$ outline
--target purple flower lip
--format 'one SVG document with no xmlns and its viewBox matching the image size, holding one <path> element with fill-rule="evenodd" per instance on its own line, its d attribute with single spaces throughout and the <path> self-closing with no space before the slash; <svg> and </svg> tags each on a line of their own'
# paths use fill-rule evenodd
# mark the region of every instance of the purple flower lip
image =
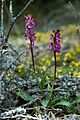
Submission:
<svg viewBox="0 0 80 120">
<path fill-rule="evenodd" d="M 50 40 L 53 40 L 53 34 L 50 34 Z"/>
<path fill-rule="evenodd" d="M 54 30 L 52 35 L 51 33 L 50 36 L 50 41 L 51 41 L 49 46 L 48 47 L 48 48 L 53 50 L 59 53 L 60 53 L 60 47 L 61 49 L 60 41 L 61 37 L 60 36 L 60 30 L 58 29 L 56 30 Z"/>
</svg>

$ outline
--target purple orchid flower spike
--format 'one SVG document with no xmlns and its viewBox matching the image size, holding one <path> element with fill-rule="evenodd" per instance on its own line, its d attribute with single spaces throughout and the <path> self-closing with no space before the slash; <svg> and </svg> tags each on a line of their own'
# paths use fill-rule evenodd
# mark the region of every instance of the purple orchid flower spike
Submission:
<svg viewBox="0 0 80 120">
<path fill-rule="evenodd" d="M 52 88 L 53 90 L 55 79 L 56 81 L 56 66 L 57 68 L 56 59 L 56 52 L 60 53 L 61 52 L 60 49 L 61 48 L 60 41 L 61 37 L 60 34 L 60 30 L 56 29 L 58 30 L 54 30 L 52 34 L 50 34 L 50 46 L 49 44 L 48 48 L 53 50 L 54 52 L 54 78 L 52 82 Z"/>
<path fill-rule="evenodd" d="M 29 38 L 30 42 L 28 47 L 31 51 L 31 55 L 32 57 L 33 69 L 35 73 L 34 57 L 33 52 L 34 41 L 36 40 L 35 31 L 34 33 L 35 26 L 35 22 L 32 15 L 30 14 L 26 16 L 25 19 L 25 39 L 28 40 Z"/>
<path fill-rule="evenodd" d="M 48 47 L 49 49 L 53 49 L 52 50 L 57 52 L 60 53 L 60 47 L 61 49 L 60 42 L 60 37 L 61 39 L 60 34 L 60 30 L 56 30 L 52 32 L 55 34 L 50 34 L 50 41 L 51 41 L 49 46 Z"/>
<path fill-rule="evenodd" d="M 35 27 L 35 23 L 33 18 L 31 14 L 29 14 L 29 15 L 24 18 L 26 18 L 25 23 L 26 23 L 25 28 L 25 39 L 28 40 L 29 38 L 30 42 L 29 46 L 30 46 L 32 46 L 28 48 L 31 49 L 34 44 L 34 42 L 36 39 L 35 32 L 34 31 Z M 30 45 L 30 44 L 31 44 L 32 45 Z"/>
</svg>

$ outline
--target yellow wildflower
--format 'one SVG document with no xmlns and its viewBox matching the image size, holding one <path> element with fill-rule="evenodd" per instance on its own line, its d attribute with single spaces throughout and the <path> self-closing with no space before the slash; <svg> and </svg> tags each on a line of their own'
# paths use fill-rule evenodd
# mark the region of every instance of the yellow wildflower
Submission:
<svg viewBox="0 0 80 120">
<path fill-rule="evenodd" d="M 62 69 L 59 69 L 58 72 L 61 73 L 62 71 Z"/>
<path fill-rule="evenodd" d="M 73 61 L 72 60 L 71 65 L 75 65 L 75 61 Z"/>
<path fill-rule="evenodd" d="M 66 53 L 64 58 L 64 62 L 65 61 L 69 59 L 73 59 L 71 58 L 73 57 L 71 53 Z"/>
<path fill-rule="evenodd" d="M 9 72 L 7 75 L 8 78 L 12 79 L 12 76 Z"/>
<path fill-rule="evenodd" d="M 80 72 L 78 72 L 78 77 L 80 77 Z"/>
<path fill-rule="evenodd" d="M 66 52 L 65 57 L 69 58 L 73 58 L 72 57 L 71 53 L 67 53 Z"/>
<path fill-rule="evenodd" d="M 18 72 L 21 73 L 23 69 L 23 66 L 22 65 L 18 65 L 17 68 Z"/>
<path fill-rule="evenodd" d="M 77 67 L 79 67 L 80 66 L 80 62 L 76 62 L 75 65 Z"/>
<path fill-rule="evenodd" d="M 78 72 L 74 71 L 73 74 L 74 76 L 78 76 Z"/>
<path fill-rule="evenodd" d="M 49 65 L 50 65 L 50 61 L 48 60 L 46 60 L 46 64 Z"/>
</svg>

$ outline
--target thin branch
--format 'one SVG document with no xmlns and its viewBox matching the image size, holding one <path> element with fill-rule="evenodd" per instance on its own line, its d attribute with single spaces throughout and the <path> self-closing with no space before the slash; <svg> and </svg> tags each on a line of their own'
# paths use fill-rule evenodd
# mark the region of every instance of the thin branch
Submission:
<svg viewBox="0 0 80 120">
<path fill-rule="evenodd" d="M 80 39 L 80 35 L 79 28 L 77 22 L 78 17 L 76 11 L 76 10 L 72 3 L 71 2 L 70 0 L 69 3 L 72 8 L 74 13 L 74 17 L 75 21 L 76 31 L 79 36 Z"/>
<path fill-rule="evenodd" d="M 9 46 L 13 52 L 17 55 L 18 55 L 18 53 L 14 48 L 12 45 L 13 44 L 8 43 Z"/>
<path fill-rule="evenodd" d="M 28 115 L 18 114 L 16 115 L 10 116 L 0 117 L 0 119 L 7 119 L 20 118 L 26 118 L 26 120 L 28 119 L 37 120 L 39 119 L 36 117 L 32 117 L 34 116 Z"/>
<path fill-rule="evenodd" d="M 22 14 L 31 3 L 32 2 L 34 1 L 32 0 L 30 0 L 22 10 L 18 13 L 16 17 L 13 18 L 15 19 L 11 22 L 8 33 L 5 39 L 5 43 L 9 42 L 8 41 L 9 36 L 14 25 L 17 20 Z"/>
<path fill-rule="evenodd" d="M 26 9 L 31 3 L 32 2 L 34 1 L 32 0 L 30 0 L 26 5 L 17 15 L 15 19 L 16 20 L 19 18 Z"/>
<path fill-rule="evenodd" d="M 5 40 L 4 39 L 4 1 L 6 0 L 2 0 L 1 5 L 1 32 L 2 40 Z M 3 42 L 4 41 L 2 41 L 2 42 Z"/>
<path fill-rule="evenodd" d="M 27 107 L 37 102 L 37 101 L 42 99 L 44 97 L 40 96 L 42 97 L 36 98 L 34 100 L 20 106 L 23 107 Z"/>
<path fill-rule="evenodd" d="M 10 13 L 10 17 L 12 23 L 13 20 L 13 5 L 12 7 L 13 3 L 12 5 L 12 0 L 10 0 L 10 8 L 9 6 Z"/>
</svg>

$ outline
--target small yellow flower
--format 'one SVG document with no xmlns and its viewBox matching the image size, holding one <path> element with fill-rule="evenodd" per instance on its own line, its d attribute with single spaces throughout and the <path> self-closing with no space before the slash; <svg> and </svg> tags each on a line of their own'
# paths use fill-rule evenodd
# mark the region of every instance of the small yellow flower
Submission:
<svg viewBox="0 0 80 120">
<path fill-rule="evenodd" d="M 79 67 L 80 66 L 80 62 L 76 62 L 75 65 L 77 67 Z"/>
<path fill-rule="evenodd" d="M 78 76 L 78 72 L 74 71 L 73 74 L 74 76 Z"/>
<path fill-rule="evenodd" d="M 12 79 L 12 76 L 9 72 L 7 75 L 8 78 Z"/>
<path fill-rule="evenodd" d="M 23 66 L 22 65 L 18 65 L 17 68 L 18 72 L 21 73 L 23 69 Z"/>
<path fill-rule="evenodd" d="M 61 73 L 62 71 L 63 70 L 59 69 L 58 72 Z"/>
<path fill-rule="evenodd" d="M 72 57 L 71 53 L 66 53 L 65 56 L 66 57 L 71 59 Z"/>
<path fill-rule="evenodd" d="M 72 60 L 71 65 L 75 65 L 75 61 L 73 61 Z"/>
<path fill-rule="evenodd" d="M 11 78 L 11 74 L 9 72 L 7 75 L 8 78 Z"/>
<path fill-rule="evenodd" d="M 78 72 L 78 77 L 80 77 L 80 72 Z"/>
<path fill-rule="evenodd" d="M 64 61 L 67 61 L 68 59 L 72 59 L 73 57 L 71 53 L 66 53 L 64 59 Z"/>
<path fill-rule="evenodd" d="M 46 64 L 49 65 L 50 65 L 50 61 L 48 60 L 46 60 Z"/>
<path fill-rule="evenodd" d="M 9 73 L 8 72 L 7 77 L 11 77 L 11 74 Z"/>
</svg>

